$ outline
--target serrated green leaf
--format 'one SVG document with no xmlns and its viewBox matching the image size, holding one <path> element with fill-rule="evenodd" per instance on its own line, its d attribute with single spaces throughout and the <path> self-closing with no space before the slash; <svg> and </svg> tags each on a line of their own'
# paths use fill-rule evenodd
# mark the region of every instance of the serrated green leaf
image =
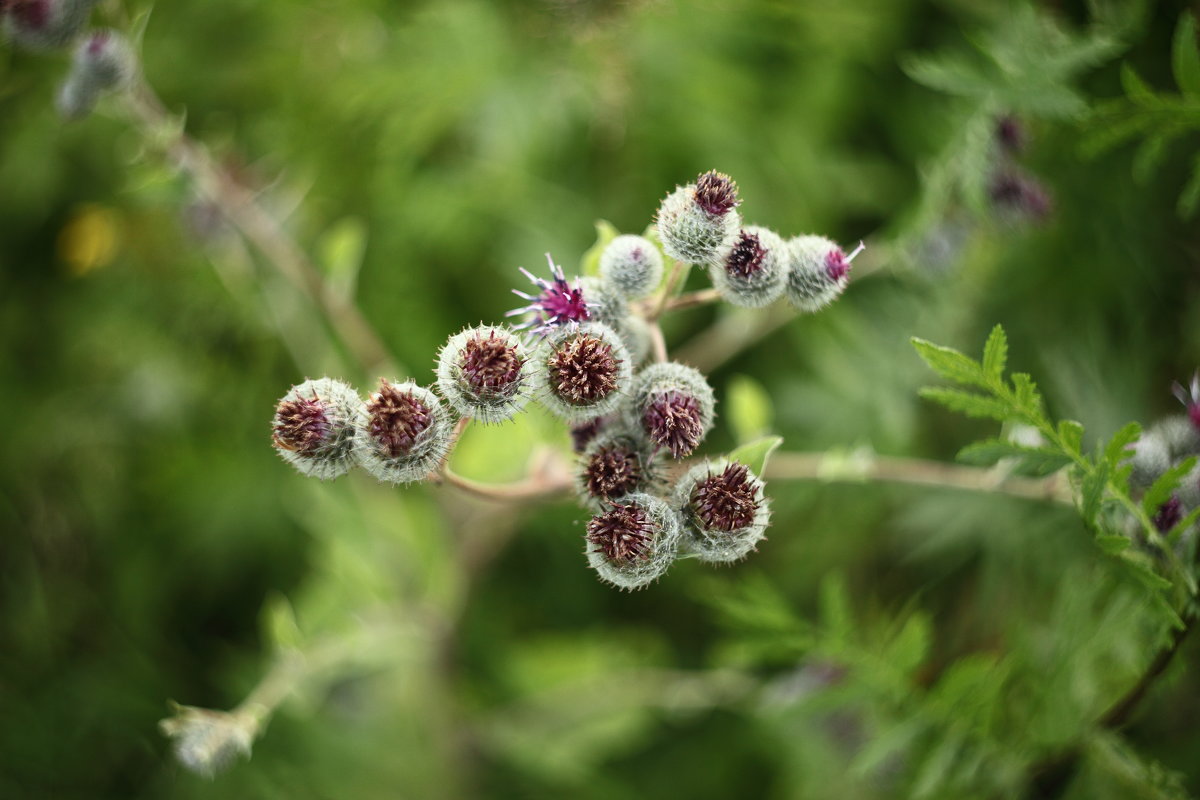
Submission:
<svg viewBox="0 0 1200 800">
<path fill-rule="evenodd" d="M 1153 516 L 1163 504 L 1167 502 L 1184 477 L 1193 469 L 1197 461 L 1196 457 L 1189 457 L 1165 470 L 1146 491 L 1142 500 L 1142 508 L 1148 516 Z"/>
<path fill-rule="evenodd" d="M 1185 11 L 1181 16 L 1176 28 L 1172 51 L 1172 64 L 1175 81 L 1183 94 L 1189 96 L 1200 96 L 1200 47 L 1197 43 L 1197 29 L 1196 20 L 1192 13 Z"/>
<path fill-rule="evenodd" d="M 1020 474 L 1043 477 L 1054 473 L 1071 463 L 1072 459 L 1066 454 L 1047 448 L 1029 447 L 998 439 L 991 439 L 968 445 L 959 452 L 957 458 L 964 463 L 985 466 L 993 464 L 1004 458 L 1016 458 L 1016 464 L 1013 471 Z"/>
<path fill-rule="evenodd" d="M 1105 447 L 1104 458 L 1110 468 L 1115 468 L 1128 457 L 1130 447 L 1140 438 L 1142 430 L 1140 425 L 1136 422 L 1130 422 L 1117 431 Z"/>
<path fill-rule="evenodd" d="M 1028 373 L 1014 373 L 1011 378 L 1013 384 L 1015 397 L 1020 411 L 1029 421 L 1039 425 L 1046 424 L 1045 415 L 1041 396 L 1034 381 Z"/>
<path fill-rule="evenodd" d="M 727 458 L 732 461 L 737 461 L 745 465 L 758 476 L 763 475 L 766 464 L 772 453 L 783 443 L 783 438 L 779 436 L 766 436 L 738 447 L 728 453 Z"/>
<path fill-rule="evenodd" d="M 1013 417 L 1013 409 L 1001 400 L 964 391 L 939 387 L 925 387 L 919 390 L 920 396 L 954 411 L 976 418 L 988 418 L 1003 422 Z"/>
<path fill-rule="evenodd" d="M 1082 439 L 1084 431 L 1082 424 L 1073 420 L 1066 419 L 1060 421 L 1058 427 L 1058 433 L 1064 444 L 1071 453 L 1080 454 L 1082 450 Z"/>
<path fill-rule="evenodd" d="M 981 365 L 959 351 L 915 337 L 911 341 L 920 356 L 930 368 L 946 379 L 965 384 L 985 387 L 986 383 Z"/>
<path fill-rule="evenodd" d="M 733 430 L 736 440 L 740 443 L 747 443 L 765 435 L 771 428 L 773 413 L 772 400 L 762 384 L 749 376 L 736 375 L 729 382 L 725 405 L 725 416 Z"/>
<path fill-rule="evenodd" d="M 621 233 L 607 220 L 600 219 L 594 223 L 597 235 L 596 241 L 582 256 L 578 274 L 586 276 L 598 276 L 600 259 L 604 249 Z"/>
<path fill-rule="evenodd" d="M 1112 533 L 1100 532 L 1095 537 L 1095 542 L 1103 552 L 1109 555 L 1117 555 L 1130 547 L 1132 543 L 1130 539 L 1123 535 Z"/>
<path fill-rule="evenodd" d="M 910 674 L 923 664 L 928 655 L 931 641 L 931 621 L 927 615 L 915 612 L 905 621 L 903 626 L 889 644 L 887 650 L 887 659 L 896 669 L 905 674 Z"/>
<path fill-rule="evenodd" d="M 1008 348 L 1006 335 L 1001 325 L 997 324 L 990 333 L 985 345 L 982 363 L 984 373 L 999 383 L 1003 375 L 1007 360 Z"/>
<path fill-rule="evenodd" d="M 1144 560 L 1144 556 L 1135 552 L 1127 551 L 1118 556 L 1126 565 L 1130 574 L 1146 587 L 1157 591 L 1170 589 L 1174 586 L 1170 581 L 1156 573 Z"/>
<path fill-rule="evenodd" d="M 1107 485 L 1110 467 L 1108 462 L 1101 462 L 1093 471 L 1083 476 L 1080 482 L 1080 512 L 1086 525 L 1090 528 L 1094 528 Z"/>
<path fill-rule="evenodd" d="M 1165 535 L 1168 542 L 1174 544 L 1183 533 L 1200 519 L 1200 506 L 1187 514 L 1169 531 Z"/>
</svg>

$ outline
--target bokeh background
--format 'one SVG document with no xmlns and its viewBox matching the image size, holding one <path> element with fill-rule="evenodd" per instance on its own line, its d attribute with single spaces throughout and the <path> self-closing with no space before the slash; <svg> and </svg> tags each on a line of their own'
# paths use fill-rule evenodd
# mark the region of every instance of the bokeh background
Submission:
<svg viewBox="0 0 1200 800">
<path fill-rule="evenodd" d="M 1090 724 L 1137 677 L 1156 645 L 1140 592 L 1113 575 L 1071 509 L 988 494 L 846 482 L 777 482 L 769 487 L 776 515 L 769 539 L 747 563 L 719 570 L 683 561 L 651 589 L 626 595 L 599 584 L 581 556 L 582 514 L 569 501 L 499 509 L 440 488 L 387 489 L 358 474 L 325 485 L 300 477 L 268 445 L 274 401 L 303 377 L 330 374 L 367 386 L 314 307 L 260 260 L 111 102 L 84 122 L 61 123 L 51 102 L 68 58 L 0 47 L 0 403 L 0 796 L 12 798 L 758 797 L 762 798 L 1019 797 L 1029 765 L 1073 741 L 1089 744 L 1069 797 L 1163 797 L 1200 792 L 1200 649 L 1191 641 L 1121 739 Z M 1158 90 L 1175 93 L 1169 51 L 1185 3 L 997 3 L 974 0 L 324 1 L 213 0 L 155 5 L 141 43 L 146 78 L 227 169 L 250 187 L 371 321 L 414 380 L 430 381 L 436 347 L 465 324 L 501 319 L 523 266 L 540 270 L 547 250 L 571 270 L 594 241 L 597 218 L 640 233 L 668 189 L 714 167 L 739 181 L 745 218 L 789 234 L 819 231 L 848 244 L 866 238 L 872 271 L 827 312 L 794 320 L 710 374 L 723 407 L 736 391 L 771 400 L 757 424 L 783 436 L 787 451 L 855 450 L 944 460 L 994 427 L 935 409 L 916 395 L 932 378 L 908 344 L 916 335 L 976 352 L 996 322 L 1009 331 L 1012 364 L 1038 379 L 1053 415 L 1081 419 L 1091 440 L 1177 410 L 1168 388 L 1200 362 L 1200 228 L 1178 213 L 1198 139 L 1187 131 L 1135 171 L 1136 141 L 1092 153 L 1086 143 L 1112 121 L 1090 110 L 1120 97 L 1123 62 Z M 156 726 L 168 702 L 231 709 L 268 673 L 281 648 L 350 640 L 350 659 L 307 682 L 276 714 L 250 759 L 209 781 L 179 768 Z M 497 431 L 470 431 L 454 465 L 481 481 L 519 478 L 537 441 L 566 445 L 565 433 L 537 415 Z M 678 346 L 730 312 L 705 307 L 676 314 L 666 328 Z M 989 191 L 1001 172 L 1019 170 L 1051 198 L 1049 206 Z M 1005 154 L 993 132 L 1007 113 L 1029 140 L 1020 154 Z M 721 453 L 740 438 L 720 420 L 706 450 Z"/>
</svg>

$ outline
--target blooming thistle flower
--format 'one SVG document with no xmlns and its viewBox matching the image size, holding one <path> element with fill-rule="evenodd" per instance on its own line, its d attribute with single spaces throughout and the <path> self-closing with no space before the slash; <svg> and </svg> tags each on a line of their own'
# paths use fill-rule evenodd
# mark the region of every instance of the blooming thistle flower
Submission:
<svg viewBox="0 0 1200 800">
<path fill-rule="evenodd" d="M 720 263 L 710 266 L 709 273 L 714 286 L 722 298 L 733 305 L 751 308 L 763 307 L 775 301 L 783 292 L 789 257 L 787 245 L 779 235 L 769 229 L 750 226 L 739 231 L 736 243 Z"/>
<path fill-rule="evenodd" d="M 527 400 L 526 388 L 529 382 L 528 353 L 519 338 L 506 329 L 489 326 L 481 326 L 467 329 L 451 337 L 438 354 L 437 383 L 441 394 L 459 414 L 475 418 L 489 424 L 508 420 L 523 408 Z"/>
<path fill-rule="evenodd" d="M 866 247 L 862 242 L 848 255 L 833 240 L 815 235 L 798 236 L 789 241 L 789 259 L 785 290 L 789 301 L 799 310 L 805 312 L 815 312 L 828 305 L 843 292 L 847 284 L 851 263 Z"/>
<path fill-rule="evenodd" d="M 537 389 L 540 402 L 549 410 L 569 422 L 582 421 L 613 412 L 627 393 L 631 380 L 631 370 L 629 354 L 617 333 L 603 323 L 587 322 L 574 329 L 559 329 L 550 334 L 536 350 L 533 359 L 533 384 Z"/>
<path fill-rule="evenodd" d="M 86 24 L 96 0 L 7 0 L 0 8 L 5 33 L 15 44 L 30 50 L 47 50 L 65 47 L 82 31 Z"/>
<path fill-rule="evenodd" d="M 306 381 L 292 389 L 278 402 L 273 420 L 272 443 L 281 456 L 303 474 L 325 480 L 335 478 L 348 472 L 355 462 L 353 443 L 355 421 L 363 406 L 362 400 L 352 388 L 343 382 L 327 378 Z"/>
<path fill-rule="evenodd" d="M 659 249 L 651 242 L 643 237 L 635 235 L 622 235 L 614 238 L 601 253 L 599 264 L 600 277 L 625 299 L 636 299 L 647 295 L 657 287 L 663 276 L 663 260 Z"/>
<path fill-rule="evenodd" d="M 681 535 L 681 526 L 677 513 L 663 501 L 646 493 L 632 493 L 609 503 L 607 510 L 596 515 L 587 523 L 586 540 L 586 554 L 589 564 L 602 580 L 627 590 L 643 588 L 665 573 L 676 556 Z"/>
<path fill-rule="evenodd" d="M 666 448 L 675 460 L 690 455 L 713 426 L 715 399 L 711 388 L 701 373 L 693 368 L 679 363 L 669 362 L 651 364 L 638 373 L 634 381 L 631 402 L 627 409 L 627 423 L 631 429 L 641 431 L 656 448 Z"/>
<path fill-rule="evenodd" d="M 656 215 L 656 229 L 666 254 L 682 262 L 707 266 L 719 263 L 736 241 L 740 224 L 740 217 L 736 211 L 739 202 L 736 183 L 728 176 L 712 170 L 699 176 L 695 184 L 679 187 L 664 199 Z"/>
<path fill-rule="evenodd" d="M 530 319 L 513 328 L 517 330 L 532 329 L 533 333 L 544 336 L 556 328 L 564 326 L 572 327 L 592 319 L 592 313 L 577 279 L 575 286 L 571 286 L 565 277 L 562 267 L 553 263 L 550 253 L 546 253 L 551 273 L 551 282 L 539 278 L 523 268 L 518 268 L 539 290 L 539 294 L 531 295 L 516 289 L 512 290 L 515 295 L 529 302 L 525 306 L 506 312 L 507 317 L 530 315 Z"/>
<path fill-rule="evenodd" d="M 634 492 L 648 492 L 658 482 L 658 469 L 652 454 L 633 437 L 619 429 L 607 431 L 596 436 L 583 452 L 575 481 L 578 494 L 584 504 L 595 510 L 601 509 L 606 502 Z"/>
<path fill-rule="evenodd" d="M 691 469 L 677 484 L 673 497 L 674 504 L 681 509 L 684 522 L 684 542 L 701 560 L 712 563 L 730 563 L 740 560 L 750 553 L 763 538 L 770 519 L 769 507 L 764 495 L 764 483 L 742 463 L 722 461 L 701 464 Z"/>
<path fill-rule="evenodd" d="M 379 390 L 372 394 L 361 410 L 356 421 L 355 448 L 360 464 L 380 481 L 396 483 L 422 481 L 439 467 L 451 443 L 452 434 L 447 412 L 439 399 L 430 390 L 412 383 L 391 383 L 381 378 Z"/>
</svg>

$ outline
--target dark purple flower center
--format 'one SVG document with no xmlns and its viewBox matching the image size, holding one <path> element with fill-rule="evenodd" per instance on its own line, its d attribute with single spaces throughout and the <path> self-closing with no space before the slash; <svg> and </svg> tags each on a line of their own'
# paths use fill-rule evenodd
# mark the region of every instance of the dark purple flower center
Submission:
<svg viewBox="0 0 1200 800">
<path fill-rule="evenodd" d="M 551 388 L 558 397 L 573 405 L 589 405 L 602 400 L 617 388 L 620 360 L 614 356 L 612 347 L 602 339 L 590 334 L 579 334 L 559 344 L 547 361 Z"/>
<path fill-rule="evenodd" d="M 693 512 L 705 528 L 726 532 L 730 532 L 747 527 L 753 523 L 759 505 L 754 483 L 745 464 L 731 463 L 719 474 L 709 476 L 697 484 L 691 495 L 690 501 Z"/>
<path fill-rule="evenodd" d="M 0 8 L 0 12 L 7 11 L 23 26 L 34 29 L 44 27 L 49 21 L 51 0 L 10 0 Z"/>
<path fill-rule="evenodd" d="M 97 32 L 89 38 L 86 48 L 88 55 L 95 57 L 100 55 L 109 41 L 110 37 L 107 32 Z"/>
<path fill-rule="evenodd" d="M 518 387 L 518 377 L 525 360 L 518 355 L 517 346 L 492 330 L 486 335 L 476 335 L 466 340 L 460 358 L 460 367 L 467 384 L 476 395 L 482 397 L 509 397 Z"/>
<path fill-rule="evenodd" d="M 826 273 L 829 279 L 834 282 L 839 282 L 847 275 L 850 269 L 850 262 L 844 252 L 841 248 L 835 248 L 826 255 L 825 262 Z"/>
<path fill-rule="evenodd" d="M 281 449 L 308 455 L 318 450 L 330 435 L 331 427 L 322 401 L 315 396 L 311 398 L 302 398 L 294 400 L 283 400 L 277 405 L 273 435 L 273 443 Z"/>
<path fill-rule="evenodd" d="M 744 278 L 749 278 L 761 270 L 768 251 L 762 246 L 759 236 L 745 231 L 741 231 L 738 239 L 726 260 L 725 265 L 726 270 L 729 274 Z"/>
<path fill-rule="evenodd" d="M 701 410 L 698 401 L 693 396 L 676 391 L 670 391 L 656 395 L 647 406 L 643 416 L 644 428 L 655 444 L 667 447 L 675 459 L 689 455 L 698 445 L 704 433 Z"/>
<path fill-rule="evenodd" d="M 1152 519 L 1153 524 L 1158 531 L 1165 533 L 1173 529 L 1183 517 L 1182 504 L 1177 496 L 1173 495 L 1159 507 Z"/>
<path fill-rule="evenodd" d="M 728 176 L 713 170 L 700 175 L 696 182 L 695 201 L 704 212 L 710 216 L 721 216 L 727 213 L 739 204 L 736 183 Z"/>
<path fill-rule="evenodd" d="M 593 497 L 608 499 L 622 496 L 636 490 L 643 480 L 644 472 L 640 455 L 632 448 L 618 444 L 599 448 L 588 460 L 583 471 L 584 482 L 588 492 Z"/>
<path fill-rule="evenodd" d="M 602 416 L 571 426 L 570 433 L 574 452 L 582 453 L 599 432 L 607 425 L 611 418 L 606 416 Z"/>
<path fill-rule="evenodd" d="M 602 553 L 609 562 L 627 563 L 648 557 L 653 535 L 653 525 L 645 510 L 634 503 L 623 504 L 614 503 L 609 511 L 594 517 L 587 525 L 587 540 L 596 547 L 595 552 Z"/>
<path fill-rule="evenodd" d="M 995 138 L 1002 148 L 1009 153 L 1018 153 L 1024 149 L 1026 138 L 1026 132 L 1018 119 L 1010 115 L 1004 115 L 997 120 L 995 130 Z"/>
<path fill-rule="evenodd" d="M 433 415 L 428 406 L 410 392 L 403 391 L 394 385 L 381 380 L 380 387 L 367 404 L 369 419 L 369 431 L 373 439 L 382 446 L 389 457 L 396 458 L 407 454 L 418 440 L 433 423 Z"/>
<path fill-rule="evenodd" d="M 988 193 L 992 201 L 999 209 L 1016 211 L 1034 220 L 1042 220 L 1049 216 L 1051 205 L 1050 196 L 1039 182 L 1032 178 L 1015 171 L 1003 171 L 994 176 L 989 186 Z"/>
</svg>

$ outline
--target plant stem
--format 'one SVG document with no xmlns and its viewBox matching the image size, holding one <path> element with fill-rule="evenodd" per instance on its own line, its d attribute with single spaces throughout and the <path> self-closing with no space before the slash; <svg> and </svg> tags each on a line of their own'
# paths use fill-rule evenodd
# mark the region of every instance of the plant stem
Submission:
<svg viewBox="0 0 1200 800">
<path fill-rule="evenodd" d="M 673 263 L 662 292 L 656 306 L 644 316 L 648 322 L 656 322 L 666 310 L 678 284 L 688 269 L 688 265 L 676 260 Z"/>
<path fill-rule="evenodd" d="M 654 357 L 656 362 L 663 363 L 668 360 L 667 348 L 664 336 L 661 327 L 657 321 L 648 323 Z"/>
<path fill-rule="evenodd" d="M 376 332 L 351 300 L 329 289 L 320 271 L 303 250 L 258 201 L 255 194 L 218 165 L 205 146 L 188 136 L 147 83 L 140 81 L 127 94 L 127 107 L 146 141 L 162 150 L 176 169 L 190 177 L 199 193 L 215 206 L 238 231 L 280 274 L 319 308 L 344 345 L 366 374 L 396 375 L 401 371 Z"/>
</svg>

